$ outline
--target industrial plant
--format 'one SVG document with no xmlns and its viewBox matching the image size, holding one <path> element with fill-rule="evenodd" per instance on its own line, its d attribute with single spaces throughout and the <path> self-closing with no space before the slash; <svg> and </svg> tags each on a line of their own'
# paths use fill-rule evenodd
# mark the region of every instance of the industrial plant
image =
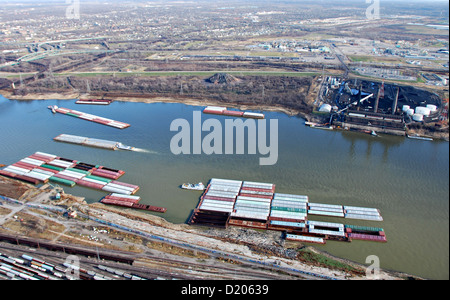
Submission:
<svg viewBox="0 0 450 300">
<path fill-rule="evenodd" d="M 326 126 L 330 125 L 335 127 L 372 133 L 377 132 L 404 135 L 409 124 L 420 124 L 439 123 L 447 120 L 447 111 L 441 98 L 435 93 L 409 86 L 382 82 L 377 82 L 357 79 L 349 80 L 333 77 L 328 77 L 324 80 L 319 97 L 323 101 L 317 110 L 320 114 L 330 114 L 330 119 Z"/>
</svg>

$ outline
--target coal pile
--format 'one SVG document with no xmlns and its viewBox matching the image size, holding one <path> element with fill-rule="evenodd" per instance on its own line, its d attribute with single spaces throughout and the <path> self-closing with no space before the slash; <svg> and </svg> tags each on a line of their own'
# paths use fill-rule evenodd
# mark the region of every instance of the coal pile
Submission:
<svg viewBox="0 0 450 300">
<path fill-rule="evenodd" d="M 236 83 L 240 81 L 239 79 L 231 75 L 224 73 L 218 73 L 214 75 L 206 80 L 207 82 L 215 84 L 231 84 Z"/>
</svg>

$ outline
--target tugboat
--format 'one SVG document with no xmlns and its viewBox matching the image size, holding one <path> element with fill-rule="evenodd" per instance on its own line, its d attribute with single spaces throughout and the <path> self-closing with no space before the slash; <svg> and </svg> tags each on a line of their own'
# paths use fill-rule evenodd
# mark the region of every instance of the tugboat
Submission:
<svg viewBox="0 0 450 300">
<path fill-rule="evenodd" d="M 121 144 L 123 143 L 118 143 L 117 146 L 117 148 L 121 150 L 132 151 L 136 148 L 134 147 Z"/>
<path fill-rule="evenodd" d="M 206 189 L 205 185 L 201 182 L 197 184 L 193 184 L 187 183 L 186 185 L 186 183 L 181 186 L 182 189 L 191 190 L 202 191 Z"/>
<path fill-rule="evenodd" d="M 53 114 L 56 114 L 56 109 L 58 109 L 58 106 L 54 105 L 56 106 L 48 106 L 48 110 L 49 108 L 51 110 Z"/>
</svg>

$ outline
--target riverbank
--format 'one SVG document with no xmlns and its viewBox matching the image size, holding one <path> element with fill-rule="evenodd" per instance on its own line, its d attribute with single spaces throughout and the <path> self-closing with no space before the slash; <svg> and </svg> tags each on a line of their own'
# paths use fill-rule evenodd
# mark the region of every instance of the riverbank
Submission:
<svg viewBox="0 0 450 300">
<path fill-rule="evenodd" d="M 193 106 L 221 106 L 225 105 L 230 108 L 245 110 L 253 110 L 266 111 L 281 112 L 291 116 L 300 116 L 305 119 L 311 118 L 312 116 L 297 110 L 286 108 L 280 105 L 240 105 L 232 103 L 225 103 L 220 101 L 195 99 L 184 97 L 157 97 L 145 96 L 139 97 L 133 96 L 127 97 L 123 96 L 115 96 L 112 94 L 105 94 L 102 98 L 110 99 L 110 100 L 122 102 L 149 103 L 178 103 Z M 89 99 L 94 99 L 100 95 L 93 94 L 63 93 L 36 93 L 24 95 L 25 96 L 15 95 L 10 91 L 0 90 L 0 94 L 6 98 L 12 100 L 22 101 L 45 100 L 60 100 Z"/>
<path fill-rule="evenodd" d="M 137 250 L 142 248 L 142 238 L 138 232 L 155 237 L 159 237 L 163 240 L 162 244 L 155 245 L 161 251 L 173 251 L 173 246 L 179 244 L 185 245 L 192 249 L 197 249 L 191 255 L 202 257 L 206 254 L 214 252 L 217 256 L 232 257 L 229 262 L 244 261 L 258 261 L 261 268 L 265 265 L 270 266 L 276 265 L 280 272 L 290 269 L 299 270 L 297 276 L 291 275 L 291 279 L 298 279 L 299 275 L 309 273 L 336 279 L 366 280 L 365 266 L 350 261 L 337 258 L 314 248 L 297 243 L 285 243 L 281 238 L 279 233 L 259 231 L 234 227 L 224 230 L 190 226 L 185 224 L 173 224 L 160 217 L 132 210 L 112 208 L 99 203 L 87 204 L 84 199 L 63 193 L 63 197 L 59 201 L 49 200 L 55 192 L 50 186 L 45 186 L 39 189 L 35 187 L 17 182 L 0 176 L 0 184 L 2 195 L 9 197 L 16 196 L 18 200 L 31 204 L 32 208 L 24 205 L 21 209 L 14 206 L 14 213 L 9 213 L 6 203 L 2 205 L 6 211 L 0 211 L 0 224 L 10 235 L 12 230 L 19 235 L 25 235 L 35 238 L 55 240 L 64 237 L 74 244 L 90 245 L 93 241 L 83 240 L 81 233 L 87 225 L 82 215 L 87 214 L 91 220 L 97 219 L 116 224 L 128 230 L 126 248 Z M 420 279 L 420 278 L 402 273 L 380 270 L 379 279 L 387 280 Z M 48 213 L 51 207 L 60 209 L 65 207 L 77 212 L 78 217 L 74 219 L 64 219 L 58 214 Z M 112 247 L 109 243 L 102 244 L 102 239 L 96 239 L 95 243 L 105 248 Z M 40 211 L 38 215 L 43 215 L 38 222 L 31 216 L 35 211 Z M 12 225 L 17 223 L 14 217 L 18 215 L 22 216 L 21 225 Z M 19 184 L 23 194 L 11 193 Z M 50 226 L 53 233 L 49 236 L 45 234 Z M 266 270 L 267 274 L 273 272 L 272 267 Z M 38 226 L 37 230 L 32 230 L 32 226 Z M 146 243 L 146 247 L 150 247 L 151 243 Z M 68 221 L 71 228 L 67 227 Z"/>
<path fill-rule="evenodd" d="M 230 103 L 208 99 L 196 99 L 189 97 L 184 97 L 180 96 L 174 97 L 152 96 L 144 95 L 132 95 L 128 96 L 120 95 L 116 95 L 112 93 L 107 93 L 100 95 L 98 93 L 86 94 L 81 94 L 73 92 L 47 93 L 35 93 L 24 95 L 15 95 L 12 90 L 0 90 L 0 94 L 6 98 L 12 100 L 22 101 L 43 100 L 56 100 L 93 99 L 107 99 L 122 102 L 149 103 L 178 103 L 193 106 L 225 106 L 240 110 L 249 110 L 278 112 L 283 113 L 289 116 L 298 116 L 308 122 L 314 122 L 318 123 L 327 121 L 329 116 L 325 117 L 321 114 L 309 113 L 301 110 L 289 108 L 282 105 L 274 105 L 242 104 Z M 379 133 L 401 136 L 415 135 L 422 136 L 436 140 L 449 141 L 449 131 L 432 131 L 427 128 L 420 129 L 415 128 L 406 130 L 401 132 L 397 130 L 382 129 L 371 127 L 360 126 L 359 129 L 373 130 Z M 340 126 L 341 128 L 348 127 L 346 126 Z"/>
</svg>

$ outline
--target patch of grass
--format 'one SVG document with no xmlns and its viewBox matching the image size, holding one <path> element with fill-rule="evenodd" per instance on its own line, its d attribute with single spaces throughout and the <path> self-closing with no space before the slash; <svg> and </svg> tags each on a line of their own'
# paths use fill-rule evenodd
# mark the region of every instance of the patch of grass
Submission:
<svg viewBox="0 0 450 300">
<path fill-rule="evenodd" d="M 362 274 L 362 271 L 352 266 L 342 262 L 335 260 L 324 255 L 312 252 L 310 249 L 305 248 L 298 250 L 298 258 L 303 261 L 321 266 L 332 269 L 336 269 L 345 271 L 350 273 L 357 274 Z"/>
<path fill-rule="evenodd" d="M 372 58 L 369 56 L 363 56 L 349 55 L 351 56 L 347 56 L 353 61 L 351 62 L 366 62 L 371 61 Z"/>
</svg>

